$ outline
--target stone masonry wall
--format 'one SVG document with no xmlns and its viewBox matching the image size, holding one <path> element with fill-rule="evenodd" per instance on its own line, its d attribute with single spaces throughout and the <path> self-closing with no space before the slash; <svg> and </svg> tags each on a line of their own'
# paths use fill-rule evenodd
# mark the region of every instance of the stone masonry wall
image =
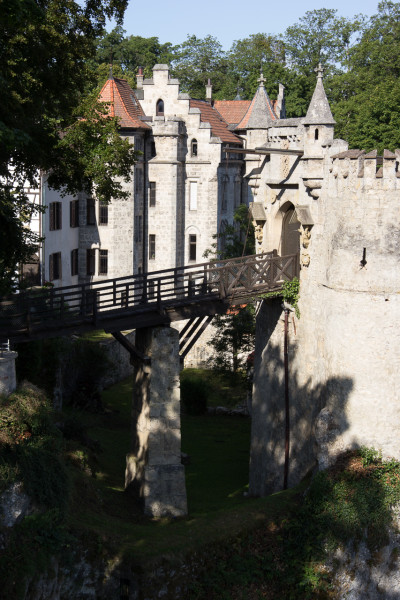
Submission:
<svg viewBox="0 0 400 600">
<path fill-rule="evenodd" d="M 395 156 L 384 161 L 383 177 L 377 176 L 376 160 L 341 158 L 325 160 L 323 184 L 319 198 L 311 201 L 314 219 L 309 248 L 310 264 L 301 271 L 300 304 L 301 316 L 299 320 L 292 316 L 289 334 L 291 449 L 289 484 L 294 485 L 318 462 L 320 467 L 330 465 L 339 451 L 363 445 L 382 449 L 384 455 L 400 458 L 399 434 L 400 430 L 400 351 L 397 341 L 397 325 L 400 317 L 399 270 L 400 235 L 399 218 L 399 180 L 396 174 Z M 262 495 L 281 489 L 283 480 L 284 435 L 283 328 L 279 305 L 271 307 L 266 302 L 258 316 L 253 401 L 253 424 L 250 475 L 251 494 Z"/>
</svg>

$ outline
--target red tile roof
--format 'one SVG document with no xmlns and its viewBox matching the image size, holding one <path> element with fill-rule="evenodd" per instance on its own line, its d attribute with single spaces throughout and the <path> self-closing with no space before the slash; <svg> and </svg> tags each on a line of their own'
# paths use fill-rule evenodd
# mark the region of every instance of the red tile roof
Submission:
<svg viewBox="0 0 400 600">
<path fill-rule="evenodd" d="M 150 129 L 149 125 L 140 120 L 139 116 L 145 116 L 142 108 L 135 94 L 125 79 L 113 78 L 108 79 L 104 85 L 100 93 L 100 100 L 104 102 L 110 103 L 110 115 L 119 117 L 120 128 Z"/>
<path fill-rule="evenodd" d="M 214 100 L 214 106 L 222 116 L 227 123 L 232 124 L 238 124 L 242 120 L 248 109 L 251 103 L 251 100 Z"/>
<path fill-rule="evenodd" d="M 212 136 L 220 138 L 224 143 L 233 143 L 242 145 L 242 140 L 228 129 L 228 124 L 221 115 L 212 105 L 205 101 L 201 100 L 196 100 L 190 99 L 190 108 L 197 108 L 201 111 L 201 116 L 200 118 L 201 122 L 208 122 L 211 126 Z"/>
</svg>

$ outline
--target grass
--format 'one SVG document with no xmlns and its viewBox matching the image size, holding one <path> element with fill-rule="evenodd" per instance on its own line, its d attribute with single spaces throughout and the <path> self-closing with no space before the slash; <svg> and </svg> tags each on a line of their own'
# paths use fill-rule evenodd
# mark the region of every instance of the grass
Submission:
<svg viewBox="0 0 400 600">
<path fill-rule="evenodd" d="M 88 341 L 96 342 L 100 342 L 108 340 L 113 338 L 112 334 L 108 333 L 107 333 L 103 330 L 95 330 L 84 333 L 80 336 L 80 337 Z"/>
<path fill-rule="evenodd" d="M 237 417 L 203 416 L 183 415 L 182 420 L 182 450 L 190 456 L 190 463 L 186 468 L 186 474 L 189 515 L 184 519 L 171 519 L 153 520 L 143 517 L 130 496 L 124 493 L 125 454 L 129 450 L 130 436 L 130 413 L 132 397 L 132 380 L 126 380 L 103 392 L 104 414 L 80 414 L 80 421 L 84 420 L 91 438 L 98 441 L 102 450 L 96 457 L 95 468 L 95 478 L 89 478 L 83 472 L 76 477 L 76 494 L 73 511 L 70 516 L 70 524 L 76 529 L 86 528 L 104 539 L 125 556 L 129 556 L 135 563 L 144 564 L 170 554 L 172 547 L 177 555 L 252 528 L 262 521 L 279 513 L 293 501 L 294 492 L 290 491 L 264 499 L 249 499 L 242 494 L 247 490 L 250 435 L 250 419 Z"/>
<path fill-rule="evenodd" d="M 182 420 L 182 450 L 191 456 L 186 471 L 189 516 L 178 519 L 151 519 L 144 516 L 124 489 L 125 456 L 130 444 L 130 420 L 132 381 L 126 379 L 103 393 L 104 412 L 95 413 L 64 411 L 63 434 L 54 429 L 48 401 L 33 388 L 24 390 L 7 401 L 0 402 L 0 442 L 6 450 L 0 462 L 0 473 L 5 485 L 19 474 L 13 470 L 26 467 L 26 480 L 31 479 L 33 494 L 47 511 L 28 517 L 12 530 L 8 550 L 0 556 L 0 577 L 9 599 L 14 600 L 16 580 L 23 586 L 24 577 L 46 570 L 51 556 L 82 545 L 95 563 L 101 557 L 110 565 L 122 562 L 134 571 L 148 574 L 165 561 L 169 564 L 193 563 L 195 576 L 188 597 L 192 600 L 327 600 L 332 598 L 331 575 L 324 566 L 327 551 L 364 539 L 374 557 L 388 540 L 388 528 L 392 521 L 391 507 L 400 501 L 400 464 L 394 460 L 385 463 L 376 450 L 364 448 L 343 454 L 334 467 L 290 490 L 259 499 L 244 497 L 248 478 L 250 419 L 236 417 L 183 415 Z M 53 491 L 62 499 L 71 479 L 73 484 L 67 514 L 60 511 L 61 501 L 54 502 Z M 56 482 L 60 481 L 61 468 L 66 472 L 65 488 L 55 489 L 51 475 L 56 473 Z M 14 462 L 6 462 L 7 448 Z M 67 471 L 62 460 L 63 451 L 67 460 Z"/>
<path fill-rule="evenodd" d="M 228 372 L 223 372 L 206 369 L 201 369 L 187 368 L 182 371 L 181 375 L 181 379 L 195 379 L 204 382 L 208 388 L 208 406 L 213 407 L 222 405 L 229 408 L 233 408 L 238 404 L 246 403 L 247 393 L 247 385 L 245 376 L 243 372 L 234 373 Z"/>
</svg>

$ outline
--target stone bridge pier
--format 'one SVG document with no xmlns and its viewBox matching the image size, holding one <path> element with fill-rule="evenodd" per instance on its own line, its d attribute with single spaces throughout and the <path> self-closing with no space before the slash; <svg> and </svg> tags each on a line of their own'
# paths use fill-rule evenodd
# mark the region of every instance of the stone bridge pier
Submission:
<svg viewBox="0 0 400 600">
<path fill-rule="evenodd" d="M 132 492 L 141 503 L 145 514 L 156 517 L 171 516 L 183 516 L 187 514 L 187 504 L 184 467 L 181 462 L 180 386 L 179 381 L 180 364 L 179 353 L 179 334 L 175 329 L 163 326 L 137 329 L 135 346 L 137 350 L 151 359 L 151 365 L 136 361 L 132 411 L 132 444 L 131 451 L 127 456 L 125 487 Z"/>
</svg>

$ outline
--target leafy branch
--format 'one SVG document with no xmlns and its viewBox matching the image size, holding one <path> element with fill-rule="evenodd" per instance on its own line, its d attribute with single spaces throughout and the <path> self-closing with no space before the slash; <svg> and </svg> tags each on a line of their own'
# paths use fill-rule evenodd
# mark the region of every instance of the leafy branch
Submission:
<svg viewBox="0 0 400 600">
<path fill-rule="evenodd" d="M 277 297 L 281 297 L 283 301 L 290 305 L 294 308 L 295 312 L 297 318 L 300 318 L 300 311 L 298 306 L 300 283 L 299 279 L 296 277 L 291 280 L 284 282 L 281 290 L 266 293 L 261 295 L 260 298 L 267 299 Z"/>
</svg>

